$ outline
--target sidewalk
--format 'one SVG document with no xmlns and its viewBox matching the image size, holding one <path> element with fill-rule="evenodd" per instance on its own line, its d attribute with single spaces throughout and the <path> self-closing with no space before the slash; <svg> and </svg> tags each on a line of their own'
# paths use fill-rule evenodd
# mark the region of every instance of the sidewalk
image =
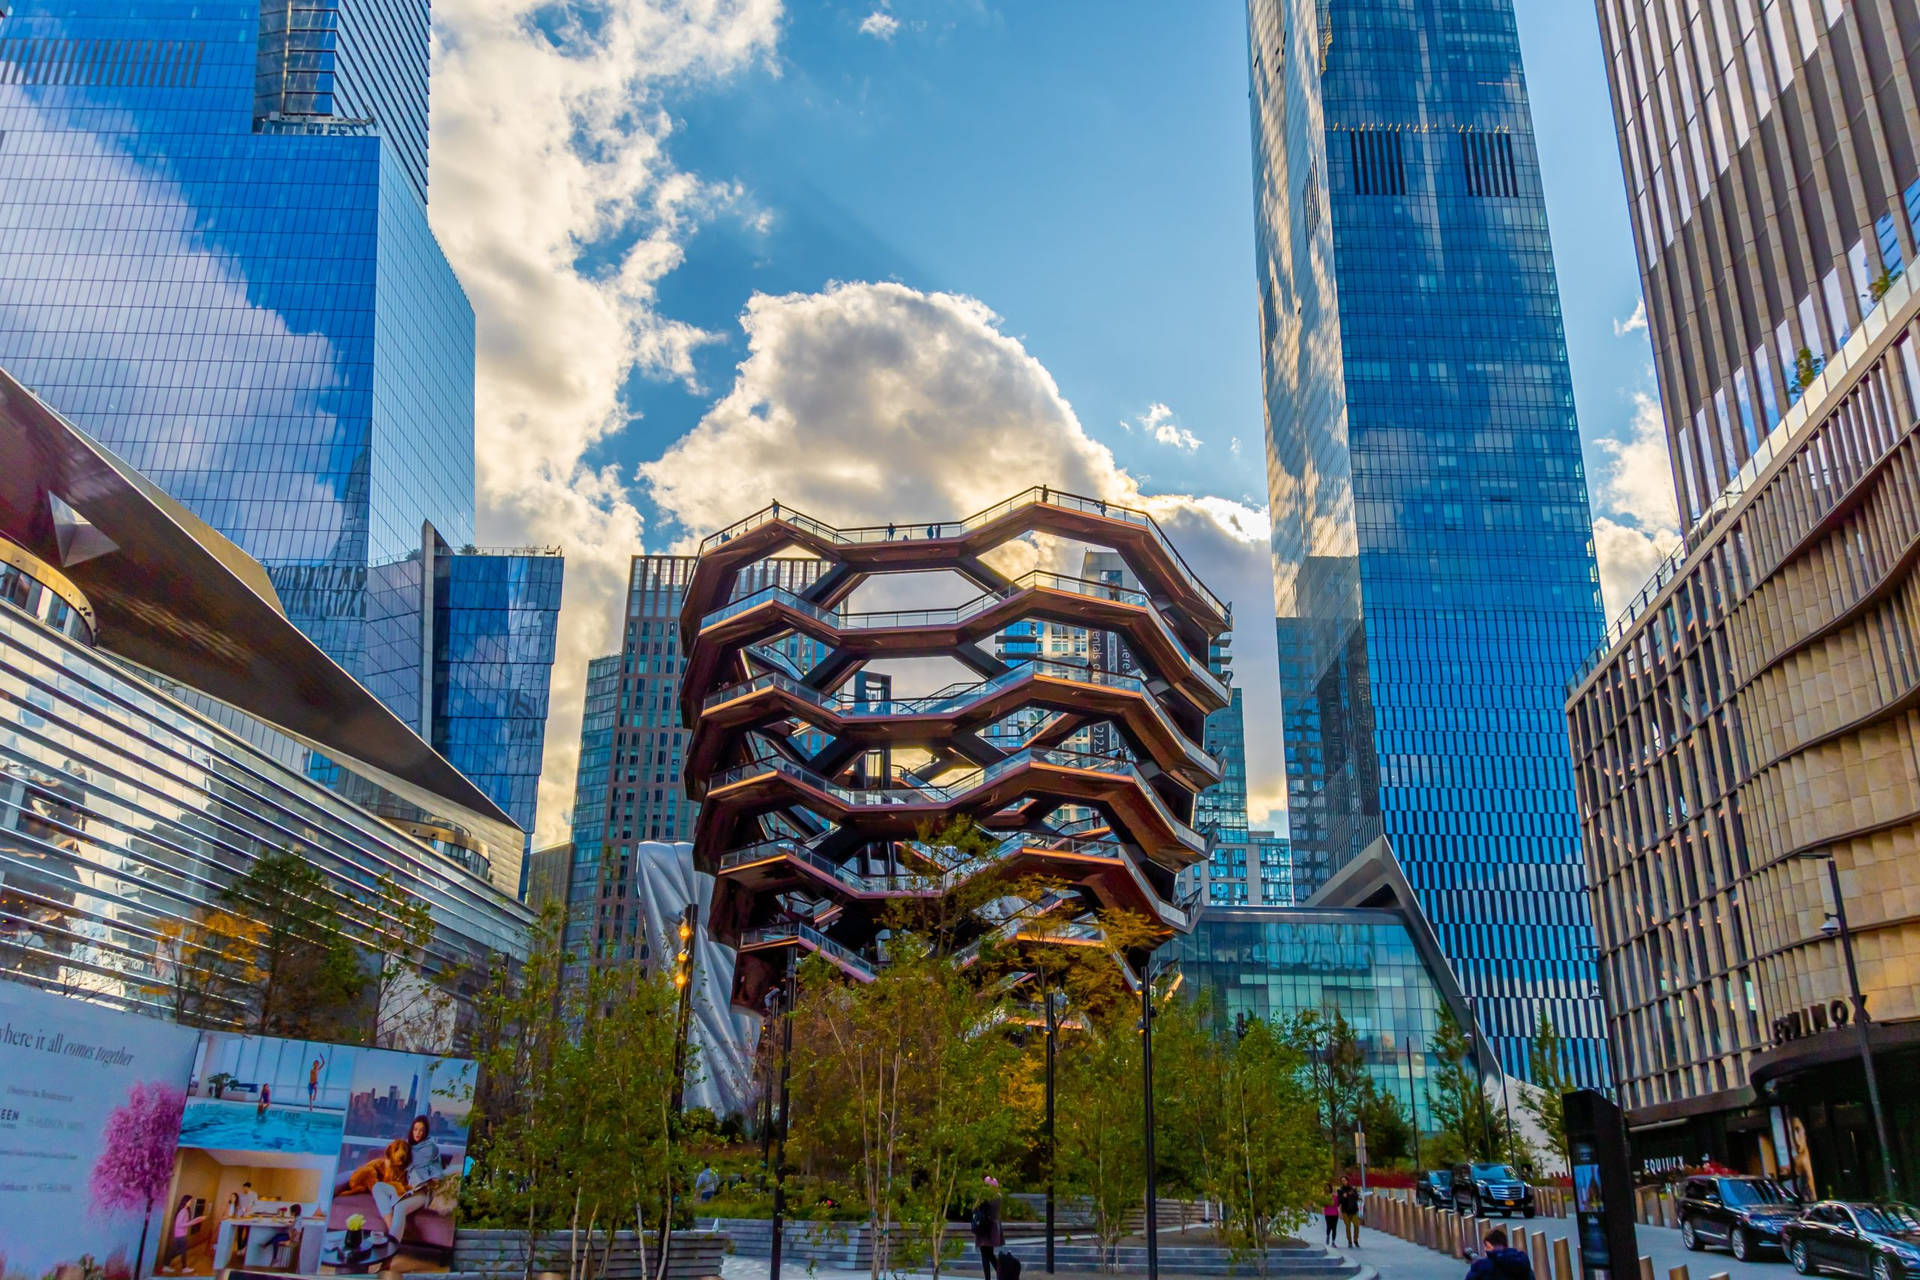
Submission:
<svg viewBox="0 0 1920 1280">
<path fill-rule="evenodd" d="M 1759 1262 L 1740 1263 L 1723 1251 L 1687 1252 L 1677 1230 L 1642 1226 L 1637 1228 L 1638 1253 L 1651 1258 L 1657 1280 L 1666 1280 L 1671 1267 L 1688 1266 L 1690 1280 L 1707 1280 L 1724 1272 L 1731 1280 L 1789 1280 L 1791 1273 L 1783 1257 L 1766 1253 Z M 1349 1261 L 1376 1268 L 1382 1280 L 1463 1280 L 1468 1263 L 1409 1243 L 1383 1231 L 1364 1229 L 1359 1248 L 1341 1250 Z M 1525 1228 L 1530 1236 L 1540 1231 L 1549 1239 L 1571 1237 L 1572 1221 L 1562 1218 L 1496 1220 L 1496 1225 Z"/>
</svg>

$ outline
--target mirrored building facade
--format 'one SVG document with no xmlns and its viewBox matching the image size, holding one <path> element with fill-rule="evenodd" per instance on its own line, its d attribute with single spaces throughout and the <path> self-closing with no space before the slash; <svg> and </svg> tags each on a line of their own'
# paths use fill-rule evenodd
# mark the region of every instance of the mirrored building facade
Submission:
<svg viewBox="0 0 1920 1280">
<path fill-rule="evenodd" d="M 1464 987 L 1476 996 L 1504 1066 L 1525 1071 L 1524 1042 L 1545 1012 L 1573 1041 L 1578 1076 L 1604 1080 L 1604 1052 L 1571 776 L 1557 718 L 1564 685 L 1603 626 L 1581 457 L 1544 202 L 1511 0 L 1249 0 L 1258 279 L 1281 686 L 1296 892 L 1305 897 L 1380 836 L 1388 837 Z"/>
<path fill-rule="evenodd" d="M 364 672 L 368 565 L 416 549 L 422 520 L 431 520 L 456 547 L 474 538 L 473 313 L 431 231 L 426 214 L 427 0 L 311 0 L 296 6 L 247 0 L 132 6 L 100 0 L 17 0 L 0 19 L 0 364 L 265 565 L 289 614 L 351 674 Z"/>
</svg>

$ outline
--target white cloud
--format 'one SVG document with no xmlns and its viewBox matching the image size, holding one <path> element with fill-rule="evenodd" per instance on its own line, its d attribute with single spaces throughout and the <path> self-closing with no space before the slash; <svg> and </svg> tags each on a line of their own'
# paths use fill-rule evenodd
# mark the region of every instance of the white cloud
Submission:
<svg viewBox="0 0 1920 1280">
<path fill-rule="evenodd" d="M 560 543 L 567 553 L 566 588 L 543 775 L 539 839 L 561 837 L 568 821 L 586 658 L 616 649 L 628 556 L 639 549 L 640 519 L 620 476 L 584 467 L 587 449 L 628 425 L 619 388 L 633 371 L 692 381 L 692 353 L 712 335 L 658 314 L 655 286 L 679 261 L 690 229 L 741 194 L 679 171 L 665 152 L 672 125 L 659 100 L 663 87 L 725 76 L 769 55 L 778 34 L 781 0 L 672 0 L 595 7 L 593 21 L 550 22 L 546 0 L 443 0 L 435 6 L 434 120 L 431 207 L 435 229 L 476 310 L 478 353 L 476 464 L 482 538 L 489 541 Z M 579 264 L 588 249 L 609 244 L 623 246 L 610 262 L 588 269 Z"/>
<path fill-rule="evenodd" d="M 1107 448 L 1089 436 L 1048 372 L 977 299 L 925 293 L 894 283 L 851 283 L 817 293 L 752 297 L 742 318 L 749 346 L 733 385 L 694 429 L 639 473 L 662 512 L 685 525 L 688 543 L 777 497 L 783 504 L 829 522 L 861 523 L 967 514 L 1037 483 L 1151 510 L 1202 579 L 1235 605 L 1237 669 L 1249 709 L 1249 788 L 1256 817 L 1285 804 L 1276 715 L 1278 695 L 1267 513 L 1226 499 L 1144 493 Z"/>
<path fill-rule="evenodd" d="M 883 41 L 891 41 L 901 26 L 898 19 L 881 9 L 876 9 L 863 19 L 858 28 L 860 33 L 872 36 Z"/>
<path fill-rule="evenodd" d="M 1633 396 L 1634 411 L 1628 439 L 1602 438 L 1595 445 L 1610 461 L 1592 489 L 1599 514 L 1594 521 L 1594 539 L 1606 607 L 1611 615 L 1621 612 L 1664 558 L 1680 543 L 1679 519 L 1661 409 L 1658 401 L 1642 392 Z"/>
<path fill-rule="evenodd" d="M 1644 298 L 1637 299 L 1634 311 L 1626 320 L 1613 320 L 1612 325 L 1616 337 L 1623 337 L 1634 331 L 1645 331 L 1647 327 L 1647 318 Z"/>
<path fill-rule="evenodd" d="M 1121 425 L 1128 431 L 1139 429 L 1158 443 L 1190 452 L 1197 450 L 1202 441 L 1178 422 L 1172 410 L 1165 403 L 1155 403 L 1150 405 L 1146 411 L 1130 421 L 1123 421 Z"/>
</svg>

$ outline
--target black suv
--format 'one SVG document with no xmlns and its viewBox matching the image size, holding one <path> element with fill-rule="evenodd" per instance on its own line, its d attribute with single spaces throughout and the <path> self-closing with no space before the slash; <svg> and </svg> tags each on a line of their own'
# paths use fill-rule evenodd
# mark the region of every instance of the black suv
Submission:
<svg viewBox="0 0 1920 1280">
<path fill-rule="evenodd" d="M 1537 1211 L 1533 1189 L 1508 1165 L 1501 1163 L 1476 1163 L 1455 1165 L 1451 1177 L 1452 1206 L 1459 1212 L 1479 1217 L 1497 1213 L 1510 1217 L 1517 1212 L 1528 1218 L 1534 1217 Z"/>
<path fill-rule="evenodd" d="M 1453 1209 L 1453 1173 L 1449 1170 L 1431 1170 L 1417 1174 L 1414 1191 L 1416 1203 L 1440 1209 Z"/>
<path fill-rule="evenodd" d="M 1760 1249 L 1784 1250 L 1784 1229 L 1802 1213 L 1800 1203 L 1779 1184 L 1767 1178 L 1734 1176 L 1698 1176 L 1687 1179 L 1675 1208 L 1684 1245 L 1695 1251 L 1711 1246 L 1729 1248 L 1736 1259 L 1746 1261 Z"/>
</svg>

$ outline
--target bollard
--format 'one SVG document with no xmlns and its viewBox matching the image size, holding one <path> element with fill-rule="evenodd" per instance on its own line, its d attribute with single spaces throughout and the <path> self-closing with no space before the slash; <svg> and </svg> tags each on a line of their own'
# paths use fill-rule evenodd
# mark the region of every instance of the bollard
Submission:
<svg viewBox="0 0 1920 1280">
<path fill-rule="evenodd" d="M 1531 1241 L 1531 1260 L 1537 1280 L 1547 1280 L 1551 1273 L 1550 1251 L 1547 1239 L 1543 1234 L 1535 1232 Z"/>
<path fill-rule="evenodd" d="M 1555 1239 L 1553 1246 L 1553 1270 L 1554 1280 L 1574 1280 L 1572 1257 L 1568 1242 L 1564 1237 Z"/>
<path fill-rule="evenodd" d="M 1638 1260 L 1638 1268 L 1640 1280 L 1654 1280 L 1654 1266 L 1651 1256 L 1641 1255 Z"/>
<path fill-rule="evenodd" d="M 1510 1243 L 1511 1247 L 1522 1252 L 1526 1251 L 1527 1230 L 1523 1227 L 1515 1227 L 1510 1230 Z"/>
<path fill-rule="evenodd" d="M 1689 1267 L 1684 1264 L 1668 1269 L 1668 1280 L 1690 1280 L 1689 1275 Z"/>
</svg>

